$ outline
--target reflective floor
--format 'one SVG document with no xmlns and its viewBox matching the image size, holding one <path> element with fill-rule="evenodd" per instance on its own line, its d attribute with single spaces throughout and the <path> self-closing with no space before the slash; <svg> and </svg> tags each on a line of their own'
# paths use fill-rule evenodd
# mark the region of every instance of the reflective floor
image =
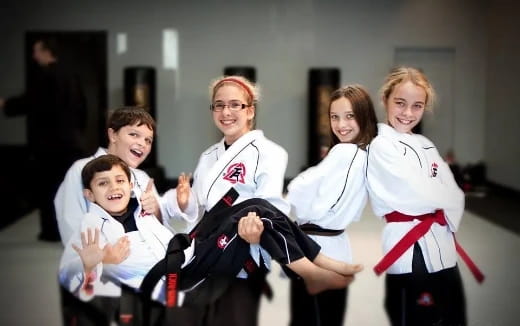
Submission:
<svg viewBox="0 0 520 326">
<path fill-rule="evenodd" d="M 56 276 L 58 262 L 62 249 L 61 244 L 40 242 L 36 240 L 38 229 L 38 212 L 34 211 L 10 226 L 0 231 L 0 259 L 1 265 L 0 290 L 0 325 L 61 325 L 58 291 Z M 457 238 L 486 275 L 487 279 L 482 286 L 473 279 L 464 263 L 460 264 L 466 292 L 469 326 L 507 326 L 518 325 L 518 310 L 520 299 L 520 236 L 467 211 L 463 219 Z M 375 276 L 371 269 L 380 257 L 379 235 L 383 225 L 367 207 L 361 221 L 354 224 L 348 229 L 356 261 L 365 265 L 365 269 L 351 286 L 345 325 L 372 326 L 388 325 L 382 304 L 383 300 L 383 278 Z M 288 281 L 280 276 L 279 267 L 273 263 L 273 270 L 268 277 L 275 293 L 272 301 L 262 300 L 260 326 L 287 325 L 289 316 L 288 311 Z"/>
</svg>

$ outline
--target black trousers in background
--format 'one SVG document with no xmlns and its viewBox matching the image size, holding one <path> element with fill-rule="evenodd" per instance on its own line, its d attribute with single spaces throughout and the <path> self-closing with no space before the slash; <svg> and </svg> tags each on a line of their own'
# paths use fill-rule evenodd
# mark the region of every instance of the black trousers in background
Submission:
<svg viewBox="0 0 520 326">
<path fill-rule="evenodd" d="M 205 309 L 201 326 L 254 326 L 258 325 L 258 318 L 261 294 L 265 283 L 265 276 L 261 279 L 257 278 L 253 280 L 245 279 L 235 279 L 231 284 L 223 295 Z"/>
<path fill-rule="evenodd" d="M 32 166 L 34 175 L 33 180 L 34 181 L 32 198 L 36 201 L 36 205 L 39 210 L 40 218 L 40 229 L 39 240 L 59 241 L 60 237 L 56 217 L 54 205 L 54 198 L 59 186 L 63 180 L 66 173 L 75 160 L 81 157 L 81 153 L 79 150 L 65 149 L 63 151 L 53 150 L 39 151 L 35 152 L 31 160 L 30 166 Z"/>
<path fill-rule="evenodd" d="M 348 288 L 342 289 L 336 289 L 324 291 L 316 295 L 310 295 L 307 291 L 303 279 L 292 279 L 290 287 L 290 326 L 342 326 L 347 307 Z"/>
<path fill-rule="evenodd" d="M 415 243 L 414 250 L 412 273 L 404 274 L 387 274 L 385 282 L 386 291 L 385 308 L 392 326 L 412 325 L 416 326 L 466 326 L 466 306 L 463 285 L 458 266 L 433 273 L 428 273 L 420 247 Z"/>
<path fill-rule="evenodd" d="M 110 326 L 111 321 L 116 320 L 116 315 L 119 309 L 119 298 L 101 297 L 96 297 L 86 303 L 77 298 L 64 288 L 60 286 L 60 293 L 63 324 L 65 326 Z"/>
</svg>

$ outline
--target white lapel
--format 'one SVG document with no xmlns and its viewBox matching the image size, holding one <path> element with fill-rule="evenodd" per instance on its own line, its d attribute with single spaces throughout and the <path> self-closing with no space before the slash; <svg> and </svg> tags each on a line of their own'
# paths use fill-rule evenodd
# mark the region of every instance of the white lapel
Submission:
<svg viewBox="0 0 520 326">
<path fill-rule="evenodd" d="M 158 259 L 164 258 L 166 252 L 166 248 L 170 239 L 171 239 L 173 235 L 165 226 L 160 223 L 154 215 L 147 215 L 141 216 L 141 206 L 139 205 L 134 214 L 134 218 L 136 223 L 137 228 L 141 236 L 146 242 L 154 255 Z"/>
<path fill-rule="evenodd" d="M 209 170 L 205 177 L 202 188 L 202 194 L 205 200 L 208 204 L 208 208 L 209 210 L 214 203 L 208 198 L 220 198 L 228 191 L 231 186 L 231 184 L 227 187 L 221 187 L 217 186 L 218 180 L 222 178 L 227 169 L 229 164 L 248 146 L 254 141 L 263 137 L 263 132 L 259 130 L 253 130 L 243 135 L 226 150 L 224 146 L 224 139 L 219 143 L 217 149 L 217 155 L 218 159 Z"/>
<path fill-rule="evenodd" d="M 164 226 L 160 223 L 154 215 L 140 216 L 141 206 L 139 205 L 136 209 L 133 216 L 135 220 L 138 231 L 141 237 L 147 244 L 157 259 L 162 259 L 165 255 L 167 245 L 173 234 Z M 100 229 L 104 241 L 113 244 L 120 238 L 125 235 L 124 227 L 108 213 L 96 204 L 92 203 L 92 211 L 88 214 L 89 220 L 87 223 L 87 227 L 96 227 Z"/>
<path fill-rule="evenodd" d="M 86 216 L 86 227 L 95 227 L 99 229 L 103 240 L 107 243 L 114 244 L 120 237 L 124 235 L 124 227 L 109 214 L 103 209 L 95 203 L 90 203 L 90 212 Z M 85 227 L 81 230 L 85 231 Z"/>
</svg>

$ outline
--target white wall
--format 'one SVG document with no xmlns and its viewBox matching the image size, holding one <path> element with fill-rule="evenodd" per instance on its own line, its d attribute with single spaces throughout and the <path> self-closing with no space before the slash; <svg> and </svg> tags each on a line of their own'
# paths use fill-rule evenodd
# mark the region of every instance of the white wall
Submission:
<svg viewBox="0 0 520 326">
<path fill-rule="evenodd" d="M 131 65 L 152 65 L 158 69 L 158 147 L 159 161 L 166 169 L 167 177 L 174 177 L 183 171 L 192 171 L 202 150 L 219 139 L 208 110 L 207 88 L 211 79 L 219 76 L 227 65 L 252 65 L 256 67 L 258 83 L 262 86 L 264 96 L 259 109 L 257 127 L 289 151 L 288 177 L 294 177 L 307 160 L 307 70 L 312 67 L 337 67 L 341 69 L 342 83 L 361 83 L 367 87 L 378 104 L 377 92 L 384 76 L 393 64 L 395 47 L 448 47 L 456 50 L 455 125 L 457 129 L 455 150 L 461 163 L 485 160 L 486 74 L 488 37 L 486 23 L 487 1 L 395 1 L 391 0 L 359 1 L 294 0 L 286 1 L 217 1 L 91 1 L 87 4 L 61 0 L 50 0 L 35 8 L 29 0 L 11 0 L 0 13 L 0 35 L 5 40 L 0 57 L 0 94 L 11 94 L 23 88 L 23 43 L 25 30 L 107 30 L 109 37 L 109 104 L 112 109 L 122 103 L 122 68 Z M 162 70 L 161 40 L 163 28 L 176 28 L 180 38 L 180 69 L 176 72 Z M 22 143 L 24 139 L 23 119 L 8 120 L 0 116 L 0 144 Z M 128 33 L 128 53 L 118 56 L 115 52 L 115 35 L 120 32 Z"/>
</svg>

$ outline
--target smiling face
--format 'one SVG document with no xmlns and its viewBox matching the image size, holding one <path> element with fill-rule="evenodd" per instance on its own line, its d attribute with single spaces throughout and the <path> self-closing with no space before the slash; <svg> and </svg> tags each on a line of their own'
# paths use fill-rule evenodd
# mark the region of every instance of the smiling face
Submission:
<svg viewBox="0 0 520 326">
<path fill-rule="evenodd" d="M 341 97 L 331 103 L 330 110 L 330 120 L 332 131 L 337 138 L 343 143 L 350 143 L 359 135 L 360 129 L 355 117 L 352 107 L 351 103 L 346 97 Z"/>
<path fill-rule="evenodd" d="M 393 90 L 385 101 L 385 107 L 387 114 L 387 120 L 390 125 L 399 132 L 404 133 L 411 133 L 412 129 L 420 122 L 424 113 L 426 104 L 426 91 L 421 87 L 416 85 L 409 80 L 407 80 L 395 86 Z"/>
<path fill-rule="evenodd" d="M 110 128 L 108 129 L 109 141 L 108 153 L 118 156 L 132 168 L 137 168 L 146 158 L 150 152 L 153 141 L 153 131 L 145 124 L 140 125 L 136 124 L 134 125 L 128 125 L 121 128 L 116 132 Z"/>
<path fill-rule="evenodd" d="M 255 112 L 254 106 L 249 106 L 248 97 L 245 91 L 240 86 L 228 83 L 219 87 L 216 91 L 213 97 L 213 103 L 222 103 L 226 105 L 221 111 L 212 111 L 213 120 L 218 129 L 224 134 L 226 144 L 230 145 L 247 132 L 251 130 L 252 119 L 254 118 Z M 244 108 L 236 111 L 230 109 L 229 104 L 233 102 L 239 102 L 248 105 Z"/>
<path fill-rule="evenodd" d="M 125 171 L 118 165 L 114 165 L 110 170 L 98 172 L 95 173 L 90 183 L 90 189 L 84 189 L 84 195 L 89 200 L 96 203 L 104 209 L 111 215 L 115 216 L 119 216 L 125 213 L 130 199 L 132 186 Z"/>
</svg>

